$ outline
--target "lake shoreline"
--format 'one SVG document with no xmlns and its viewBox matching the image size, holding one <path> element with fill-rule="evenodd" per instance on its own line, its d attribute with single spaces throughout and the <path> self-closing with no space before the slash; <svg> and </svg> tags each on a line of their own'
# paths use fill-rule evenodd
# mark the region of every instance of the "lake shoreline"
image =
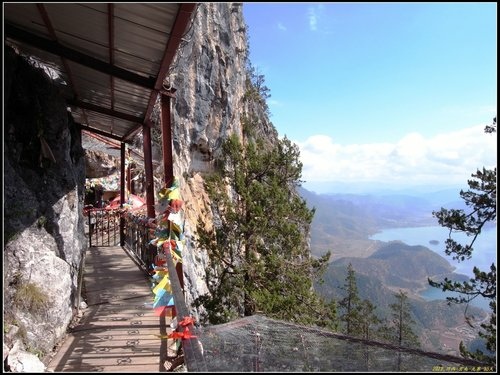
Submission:
<svg viewBox="0 0 500 375">
<path fill-rule="evenodd" d="M 410 246 L 423 246 L 437 254 L 447 261 L 454 268 L 453 272 L 457 274 L 461 274 L 470 278 L 474 277 L 472 270 L 476 266 L 481 270 L 489 270 L 492 262 L 496 264 L 496 227 L 490 227 L 485 229 L 478 237 L 474 245 L 474 251 L 471 259 L 459 262 L 445 254 L 445 242 L 449 235 L 449 229 L 439 226 L 415 226 L 411 227 L 402 227 L 385 229 L 369 237 L 369 239 L 383 242 L 400 241 Z M 471 238 L 462 233 L 454 233 L 453 238 L 460 243 L 466 243 L 470 242 Z M 437 245 L 430 244 L 430 241 L 438 241 Z"/>
<path fill-rule="evenodd" d="M 457 279 L 470 278 L 474 278 L 472 271 L 475 266 L 482 270 L 489 270 L 492 262 L 496 264 L 496 227 L 490 227 L 483 231 L 474 244 L 474 251 L 471 259 L 460 262 L 453 260 L 451 256 L 446 256 L 445 251 L 445 242 L 449 235 L 449 229 L 438 226 L 414 226 L 412 227 L 402 227 L 385 229 L 369 237 L 369 239 L 383 242 L 400 241 L 410 246 L 423 246 L 437 254 L 447 261 L 453 269 L 452 273 L 457 276 Z M 449 292 L 444 292 L 439 288 L 435 288 L 429 285 L 423 286 L 414 289 L 413 294 L 417 295 L 426 301 L 439 300 L 446 300 L 446 296 L 457 296 L 457 293 Z M 487 298 L 478 297 L 469 303 L 486 311 L 490 311 Z M 462 233 L 454 233 L 453 238 L 460 243 L 467 243 L 471 239 Z M 433 281 L 440 282 L 443 278 L 436 275 L 434 276 L 429 276 Z"/>
</svg>

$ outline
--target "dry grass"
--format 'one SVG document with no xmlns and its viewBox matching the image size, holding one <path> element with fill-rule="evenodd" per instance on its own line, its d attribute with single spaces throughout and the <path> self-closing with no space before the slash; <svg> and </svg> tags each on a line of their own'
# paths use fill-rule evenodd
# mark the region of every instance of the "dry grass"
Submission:
<svg viewBox="0 0 500 375">
<path fill-rule="evenodd" d="M 40 313 L 44 311 L 48 306 L 49 302 L 49 298 L 47 294 L 37 285 L 29 282 L 20 284 L 16 290 L 14 295 L 13 302 L 15 306 L 21 309 L 25 309 L 33 313 Z"/>
</svg>

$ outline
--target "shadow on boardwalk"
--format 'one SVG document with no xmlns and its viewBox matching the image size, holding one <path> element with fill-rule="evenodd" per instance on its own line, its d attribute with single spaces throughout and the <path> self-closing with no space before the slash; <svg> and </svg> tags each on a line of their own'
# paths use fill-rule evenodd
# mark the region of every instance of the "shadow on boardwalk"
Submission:
<svg viewBox="0 0 500 375">
<path fill-rule="evenodd" d="M 151 306 L 154 297 L 147 277 L 121 246 L 113 247 L 91 247 L 86 257 L 84 275 L 84 284 L 87 307 L 79 324 L 70 332 L 47 366 L 48 372 L 166 372 L 164 365 L 167 353 L 167 340 L 157 337 L 171 332 L 170 320 L 156 316 Z"/>
</svg>

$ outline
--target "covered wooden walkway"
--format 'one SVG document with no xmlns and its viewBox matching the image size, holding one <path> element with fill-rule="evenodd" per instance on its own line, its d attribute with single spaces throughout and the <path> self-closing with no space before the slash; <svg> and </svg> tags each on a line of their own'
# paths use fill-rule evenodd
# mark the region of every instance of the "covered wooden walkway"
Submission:
<svg viewBox="0 0 500 375">
<path fill-rule="evenodd" d="M 89 247 L 85 262 L 83 292 L 88 305 L 80 322 L 67 336 L 57 352 L 48 364 L 47 371 L 54 372 L 167 372 L 174 364 L 173 351 L 167 352 L 168 345 L 172 345 L 174 341 L 160 338 L 172 331 L 169 318 L 155 316 L 153 308 L 151 307 L 154 296 L 147 276 L 122 247 Z"/>
</svg>

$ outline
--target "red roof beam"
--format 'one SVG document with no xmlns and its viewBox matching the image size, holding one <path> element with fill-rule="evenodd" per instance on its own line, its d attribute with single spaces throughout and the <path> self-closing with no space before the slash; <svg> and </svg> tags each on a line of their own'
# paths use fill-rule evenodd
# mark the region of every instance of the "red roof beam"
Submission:
<svg viewBox="0 0 500 375">
<path fill-rule="evenodd" d="M 196 3 L 182 3 L 180 7 L 169 37 L 162 61 L 159 72 L 156 79 L 155 85 L 150 97 L 145 117 L 147 124 L 147 120 L 151 115 L 152 111 L 156 102 L 158 94 L 162 88 L 164 79 L 169 69 L 173 59 L 176 53 L 191 16 L 197 5 Z"/>
</svg>

